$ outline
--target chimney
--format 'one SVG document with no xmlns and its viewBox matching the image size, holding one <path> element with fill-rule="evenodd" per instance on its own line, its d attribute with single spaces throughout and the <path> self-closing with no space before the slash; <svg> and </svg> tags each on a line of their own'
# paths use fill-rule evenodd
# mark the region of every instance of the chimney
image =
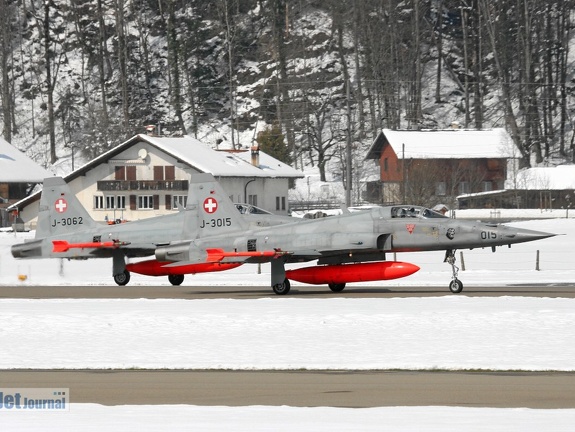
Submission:
<svg viewBox="0 0 575 432">
<path fill-rule="evenodd" d="M 253 166 L 259 167 L 259 146 L 257 145 L 251 147 L 251 162 Z"/>
</svg>

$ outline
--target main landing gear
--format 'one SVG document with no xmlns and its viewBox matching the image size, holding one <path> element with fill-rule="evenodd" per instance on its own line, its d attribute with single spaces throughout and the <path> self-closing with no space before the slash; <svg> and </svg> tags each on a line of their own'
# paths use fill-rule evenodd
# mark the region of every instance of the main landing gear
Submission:
<svg viewBox="0 0 575 432">
<path fill-rule="evenodd" d="M 130 272 L 124 268 L 123 272 L 114 275 L 113 277 L 115 282 L 120 286 L 124 286 L 128 284 L 130 280 Z"/>
<path fill-rule="evenodd" d="M 456 259 L 455 256 L 455 250 L 447 250 L 446 255 L 444 261 L 451 265 L 452 269 L 452 280 L 449 285 L 449 288 L 452 293 L 460 293 L 463 289 L 463 285 L 461 281 L 457 278 L 459 269 L 455 264 Z"/>
<path fill-rule="evenodd" d="M 279 283 L 273 285 L 272 288 L 275 294 L 280 295 L 285 295 L 289 293 L 291 287 L 289 281 L 286 277 L 283 282 Z"/>
<path fill-rule="evenodd" d="M 342 292 L 346 285 L 345 283 L 329 283 L 328 285 L 332 292 Z"/>
<path fill-rule="evenodd" d="M 170 283 L 174 286 L 178 286 L 182 284 L 184 280 L 184 275 L 182 274 L 178 274 L 174 275 L 168 275 L 168 279 Z"/>
</svg>

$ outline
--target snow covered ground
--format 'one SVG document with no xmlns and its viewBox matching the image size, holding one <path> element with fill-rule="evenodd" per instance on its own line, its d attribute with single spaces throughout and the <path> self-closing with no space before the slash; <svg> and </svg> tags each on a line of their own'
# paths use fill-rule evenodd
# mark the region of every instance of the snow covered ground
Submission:
<svg viewBox="0 0 575 432">
<path fill-rule="evenodd" d="M 513 297 L 485 298 L 461 295 L 431 298 L 346 299 L 345 292 L 323 299 L 303 299 L 296 295 L 252 300 L 74 300 L 40 300 L 0 299 L 0 368 L 74 368 L 141 367 L 261 369 L 266 368 L 349 369 L 467 369 L 575 370 L 575 299 Z M 0 412 L 1 430 L 159 430 L 170 424 L 169 430 L 383 430 L 404 431 L 573 430 L 575 410 L 550 410 L 426 407 L 401 407 L 362 409 L 270 407 L 121 406 L 112 407 L 90 404 L 73 405 L 69 412 L 51 413 Z M 572 245 L 575 239 L 575 220 L 560 219 L 517 223 L 522 227 L 564 234 L 553 238 L 497 250 L 496 254 L 488 250 L 464 251 L 465 268 L 459 275 L 467 287 L 505 284 L 540 283 L 543 289 L 553 289 L 550 284 L 575 282 Z M 10 257 L 9 247 L 31 234 L 0 233 L 0 285 L 37 285 L 112 285 L 110 261 L 61 262 L 57 260 L 16 261 Z M 398 254 L 397 259 L 421 265 L 421 270 L 410 278 L 366 284 L 394 289 L 420 285 L 446 287 L 450 277 L 450 266 L 442 263 L 443 253 Z M 246 266 L 228 272 L 188 276 L 185 285 L 269 285 L 269 267 Z M 168 284 L 167 280 L 134 275 L 131 284 Z M 540 271 L 535 271 L 536 250 L 540 251 Z M 22 283 L 17 276 L 28 276 Z"/>
<path fill-rule="evenodd" d="M 554 370 L 575 371 L 575 299 L 508 297 L 475 298 L 463 296 L 426 298 L 356 299 L 336 298 L 332 299 L 266 298 L 255 300 L 213 299 L 209 300 L 87 299 L 63 299 L 51 300 L 5 299 L 0 302 L 0 346 L 7 347 L 0 358 L 0 368 L 160 368 L 215 369 L 439 369 Z"/>
<path fill-rule="evenodd" d="M 0 413 L 0 427 L 4 430 L 24 432 L 49 432 L 72 431 L 97 432 L 105 431 L 140 432 L 175 431 L 228 431 L 241 432 L 296 431 L 331 432 L 335 431 L 366 432 L 370 431 L 409 432 L 489 432 L 498 431 L 521 432 L 536 431 L 571 432 L 575 423 L 575 410 L 547 410 L 445 407 L 386 407 L 359 409 L 320 407 L 313 408 L 256 406 L 238 407 L 170 405 L 138 406 L 105 406 L 93 404 L 72 405 L 69 412 L 36 412 L 26 413 L 18 412 Z"/>
</svg>

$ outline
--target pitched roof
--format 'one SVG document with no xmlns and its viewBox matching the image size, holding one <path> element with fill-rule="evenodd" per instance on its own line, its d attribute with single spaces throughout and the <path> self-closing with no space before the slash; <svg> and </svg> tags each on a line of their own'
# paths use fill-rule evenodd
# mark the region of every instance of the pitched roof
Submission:
<svg viewBox="0 0 575 432">
<path fill-rule="evenodd" d="M 389 143 L 399 159 L 457 159 L 480 158 L 519 158 L 519 152 L 509 135 L 502 127 L 489 130 L 474 130 L 460 129 L 438 130 L 399 130 L 383 129 L 373 143 L 365 159 L 379 159 L 385 143 Z"/>
<path fill-rule="evenodd" d="M 194 138 L 187 136 L 179 138 L 162 138 L 144 135 L 138 135 L 141 139 L 205 173 L 210 173 L 215 176 L 240 177 L 270 177 L 303 178 L 303 173 L 261 151 L 259 153 L 259 166 L 254 166 L 251 162 L 251 151 L 232 152 L 218 151 L 211 148 Z"/>
<path fill-rule="evenodd" d="M 145 142 L 174 157 L 203 173 L 210 173 L 216 177 L 223 177 L 304 178 L 303 173 L 261 151 L 259 153 L 259 167 L 251 164 L 251 151 L 233 152 L 218 151 L 212 149 L 196 139 L 188 136 L 171 138 L 155 137 L 143 134 L 139 134 L 93 159 L 64 177 L 65 182 L 69 182 L 98 165 L 112 158 L 132 146 L 140 142 Z M 11 207 L 22 207 L 38 198 L 40 190 L 26 198 L 12 205 Z"/>
<path fill-rule="evenodd" d="M 41 183 L 45 177 L 52 177 L 51 173 L 39 165 L 19 150 L 2 138 L 0 136 L 0 182 L 5 183 Z"/>
<path fill-rule="evenodd" d="M 292 178 L 303 178 L 303 173 L 261 151 L 259 153 L 259 159 L 260 163 L 258 167 L 251 164 L 251 151 L 245 151 L 232 153 L 214 150 L 191 136 L 165 138 L 139 134 L 97 157 L 63 178 L 69 181 L 81 175 L 90 169 L 111 158 L 139 142 L 145 142 L 172 156 L 203 173 L 210 173 L 216 177 L 269 177 Z"/>
</svg>

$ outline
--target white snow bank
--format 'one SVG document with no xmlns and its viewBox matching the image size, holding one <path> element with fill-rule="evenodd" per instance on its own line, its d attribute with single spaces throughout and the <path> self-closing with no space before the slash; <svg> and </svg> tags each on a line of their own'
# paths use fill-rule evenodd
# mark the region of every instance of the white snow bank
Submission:
<svg viewBox="0 0 575 432">
<path fill-rule="evenodd" d="M 356 431 L 429 432 L 433 431 L 450 432 L 482 432 L 505 431 L 538 432 L 548 430 L 559 432 L 572 431 L 575 423 L 575 410 L 545 410 L 443 407 L 391 407 L 358 409 L 321 407 L 309 408 L 257 406 L 241 407 L 212 407 L 181 405 L 155 405 L 105 406 L 94 404 L 72 404 L 69 412 L 0 412 L 0 429 L 5 430 L 57 432 L 68 430 L 88 432 L 113 431 L 155 432 L 160 430 L 181 431 L 232 431 L 237 432 L 278 431 L 308 431 L 321 432 Z"/>
<path fill-rule="evenodd" d="M 0 299 L 0 344 L 3 348 L 0 368 L 153 368 L 230 369 L 449 369 L 536 370 L 575 371 L 575 299 L 549 298 L 448 296 L 431 298 L 343 299 L 266 298 L 257 300 L 216 299 L 212 300 L 40 300 Z"/>
</svg>

